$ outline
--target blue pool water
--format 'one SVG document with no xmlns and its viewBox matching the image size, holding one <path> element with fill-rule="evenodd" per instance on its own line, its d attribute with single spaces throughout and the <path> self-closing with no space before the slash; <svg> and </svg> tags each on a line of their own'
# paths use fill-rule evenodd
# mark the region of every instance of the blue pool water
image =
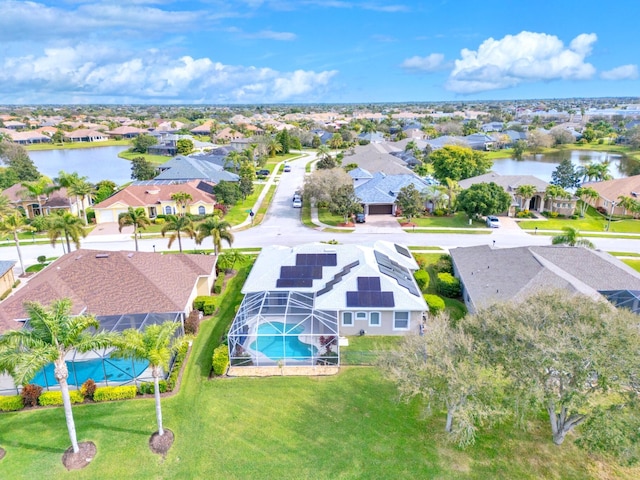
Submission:
<svg viewBox="0 0 640 480">
<path fill-rule="evenodd" d="M 106 380 L 119 383 L 131 381 L 143 372 L 148 366 L 148 362 L 128 359 L 119 359 L 105 358 L 103 359 L 95 359 L 84 361 L 70 362 L 66 362 L 69 372 L 69 376 L 68 381 L 69 385 L 81 386 L 89 377 L 97 383 L 102 382 Z M 44 387 L 58 384 L 57 383 L 54 376 L 54 364 L 50 364 L 38 373 L 31 383 L 37 384 Z"/>
<path fill-rule="evenodd" d="M 317 353 L 317 349 L 315 346 L 301 342 L 297 336 L 304 331 L 304 326 L 295 326 L 278 322 L 260 325 L 258 328 L 258 335 L 256 339 L 250 346 L 251 349 L 259 351 L 268 357 L 273 360 L 290 359 L 306 359 Z"/>
</svg>

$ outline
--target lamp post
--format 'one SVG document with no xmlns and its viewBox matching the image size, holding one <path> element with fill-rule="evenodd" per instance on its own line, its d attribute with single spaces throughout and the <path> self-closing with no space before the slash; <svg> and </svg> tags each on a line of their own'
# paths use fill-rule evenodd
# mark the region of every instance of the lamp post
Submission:
<svg viewBox="0 0 640 480">
<path fill-rule="evenodd" d="M 611 208 L 607 223 L 606 231 L 608 232 L 610 228 L 610 224 L 612 216 L 616 203 L 614 200 L 611 205 Z"/>
<path fill-rule="evenodd" d="M 156 248 L 154 243 L 153 248 L 153 252 L 155 253 L 156 252 Z"/>
</svg>

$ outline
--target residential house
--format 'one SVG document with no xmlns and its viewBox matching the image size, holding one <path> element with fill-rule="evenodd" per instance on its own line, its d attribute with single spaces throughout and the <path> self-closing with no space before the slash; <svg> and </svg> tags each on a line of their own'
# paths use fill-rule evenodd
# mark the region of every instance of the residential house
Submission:
<svg viewBox="0 0 640 480">
<path fill-rule="evenodd" d="M 25 131 L 21 132 L 9 130 L 8 135 L 14 143 L 25 145 L 39 143 L 50 143 L 52 138 L 40 132 L 34 130 L 32 131 Z"/>
<path fill-rule="evenodd" d="M 134 138 L 140 135 L 149 133 L 144 129 L 139 128 L 130 126 L 121 126 L 106 132 L 109 136 L 113 138 L 117 137 L 126 138 Z"/>
<path fill-rule="evenodd" d="M 210 135 L 211 133 L 211 128 L 214 122 L 213 120 L 207 120 L 202 124 L 191 129 L 190 132 L 194 135 Z"/>
<path fill-rule="evenodd" d="M 196 215 L 203 215 L 213 213 L 216 202 L 213 192 L 213 185 L 200 180 L 196 180 L 185 182 L 165 182 L 153 180 L 149 181 L 135 182 L 94 206 L 95 216 L 97 224 L 112 222 L 117 222 L 120 214 L 127 212 L 129 207 L 137 208 L 141 207 L 146 210 L 147 216 L 151 219 L 155 218 L 160 214 L 181 214 L 188 213 Z M 179 191 L 190 194 L 192 199 L 183 212 L 171 196 Z"/>
<path fill-rule="evenodd" d="M 481 125 L 480 130 L 485 133 L 494 132 L 500 132 L 504 129 L 504 124 L 501 122 L 490 122 L 485 124 Z"/>
<path fill-rule="evenodd" d="M 599 196 L 597 199 L 589 200 L 590 205 L 596 208 L 602 208 L 606 213 L 613 214 L 627 215 L 630 213 L 624 209 L 624 207 L 619 205 L 620 201 L 620 197 L 628 197 L 637 200 L 640 198 L 640 175 L 634 175 L 634 176 L 597 182 L 585 182 L 581 186 L 591 188 L 598 192 Z"/>
<path fill-rule="evenodd" d="M 0 299 L 9 293 L 12 289 L 15 283 L 15 279 L 13 269 L 16 263 L 17 262 L 11 261 L 0 261 Z"/>
<path fill-rule="evenodd" d="M 485 245 L 470 247 L 459 247 L 450 250 L 455 276 L 461 280 L 463 298 L 470 314 L 498 302 L 520 301 L 542 290 L 554 288 L 566 291 L 568 295 L 583 294 L 593 298 L 602 299 L 620 291 L 629 290 L 640 290 L 640 274 L 622 262 L 605 252 L 578 247 L 559 246 L 534 246 L 510 248 L 492 248 Z"/>
<path fill-rule="evenodd" d="M 226 127 L 215 135 L 214 140 L 217 142 L 225 143 L 229 143 L 233 140 L 246 137 L 242 133 L 231 129 L 230 127 Z"/>
<path fill-rule="evenodd" d="M 195 180 L 202 180 L 211 183 L 216 184 L 222 181 L 229 181 L 236 182 L 240 180 L 237 174 L 224 170 L 222 166 L 206 159 L 213 158 L 210 156 L 199 156 L 195 157 L 177 156 L 159 166 L 160 174 L 154 179 L 159 180 L 186 181 Z"/>
<path fill-rule="evenodd" d="M 88 129 L 82 129 L 69 132 L 65 132 L 64 135 L 67 140 L 73 142 L 101 142 L 109 140 L 109 136 L 99 131 Z"/>
<path fill-rule="evenodd" d="M 493 138 L 483 133 L 476 133 L 462 137 L 461 137 L 471 149 L 478 150 L 486 151 L 491 150 L 494 146 L 495 142 Z"/>
<path fill-rule="evenodd" d="M 12 130 L 21 130 L 26 128 L 28 126 L 24 123 L 19 121 L 13 120 L 8 120 L 3 122 L 4 124 L 4 128 L 6 128 Z"/>
<path fill-rule="evenodd" d="M 419 267 L 406 247 L 389 242 L 378 241 L 371 245 L 343 245 L 309 244 L 292 247 L 276 246 L 265 247 L 258 257 L 242 289 L 244 296 L 228 335 L 232 376 L 239 373 L 236 367 L 249 366 L 252 374 L 261 374 L 255 367 L 266 367 L 278 375 L 273 367 L 304 367 L 302 374 L 319 374 L 315 367 L 329 363 L 335 366 L 339 357 L 338 336 L 355 335 L 407 335 L 421 333 L 428 308 L 412 274 Z"/>
<path fill-rule="evenodd" d="M 366 141 L 370 143 L 383 143 L 386 141 L 383 134 L 379 132 L 371 132 L 369 133 L 362 133 L 357 136 L 358 140 L 362 141 Z"/>
<path fill-rule="evenodd" d="M 368 171 L 362 168 L 358 167 L 351 170 L 347 173 L 353 178 L 353 184 L 354 188 L 356 188 L 372 179 L 373 175 Z"/>
<path fill-rule="evenodd" d="M 343 161 L 343 165 L 354 163 L 359 167 L 372 173 L 379 172 L 383 172 L 390 175 L 403 174 L 413 174 L 411 170 L 402 159 L 394 156 L 390 152 L 402 151 L 397 146 L 400 142 L 393 144 L 371 144 L 363 146 L 356 146 L 351 155 L 350 152 L 346 152 Z"/>
<path fill-rule="evenodd" d="M 419 191 L 421 191 L 428 187 L 428 183 L 413 174 L 409 174 L 387 175 L 382 172 L 377 172 L 372 175 L 372 178 L 365 182 L 361 182 L 355 189 L 355 193 L 363 206 L 365 215 L 370 215 L 389 214 L 396 215 L 398 208 L 396 202 L 398 193 L 402 188 L 412 185 Z"/>
<path fill-rule="evenodd" d="M 75 215 L 91 206 L 91 201 L 88 197 L 84 199 L 84 205 L 82 199 L 68 196 L 66 188 L 61 188 L 41 197 L 39 202 L 35 197 L 29 196 L 27 190 L 20 184 L 16 184 L 2 191 L 2 194 L 9 198 L 10 203 L 15 207 L 25 212 L 28 219 L 38 215 L 48 215 L 56 211 L 68 211 Z"/>
</svg>

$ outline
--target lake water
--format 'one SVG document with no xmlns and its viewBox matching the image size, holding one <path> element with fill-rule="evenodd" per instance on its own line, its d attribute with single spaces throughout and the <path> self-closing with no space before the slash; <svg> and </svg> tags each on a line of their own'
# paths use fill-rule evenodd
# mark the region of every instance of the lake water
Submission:
<svg viewBox="0 0 640 480">
<path fill-rule="evenodd" d="M 129 147 L 117 146 L 109 146 L 83 149 L 68 149 L 33 151 L 28 152 L 29 156 L 42 174 L 52 178 L 57 177 L 61 169 L 68 173 L 76 172 L 81 176 L 87 176 L 90 182 L 95 183 L 107 179 L 114 181 L 118 186 L 131 181 L 131 162 L 118 157 L 118 153 L 127 149 Z"/>
<path fill-rule="evenodd" d="M 494 161 L 492 170 L 502 175 L 519 175 L 528 174 L 533 175 L 547 182 L 551 181 L 553 172 L 563 159 L 570 159 L 573 165 L 578 167 L 593 163 L 601 163 L 605 161 L 610 161 L 609 172 L 614 178 L 620 178 L 640 174 L 640 162 L 620 154 L 596 151 L 562 151 L 549 154 L 543 154 L 526 157 L 522 160 L 506 159 L 498 159 Z"/>
</svg>

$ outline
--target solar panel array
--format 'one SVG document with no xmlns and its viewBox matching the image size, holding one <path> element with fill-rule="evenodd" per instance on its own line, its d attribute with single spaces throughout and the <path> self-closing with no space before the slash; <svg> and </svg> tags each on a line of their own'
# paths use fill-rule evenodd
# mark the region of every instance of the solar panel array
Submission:
<svg viewBox="0 0 640 480">
<path fill-rule="evenodd" d="M 296 265 L 281 266 L 280 275 L 276 282 L 276 287 L 281 288 L 309 288 L 313 286 L 313 279 L 322 279 L 323 275 L 323 267 L 328 266 L 337 266 L 337 253 L 328 254 L 323 252 L 322 254 L 296 254 Z"/>
<path fill-rule="evenodd" d="M 349 273 L 354 267 L 359 265 L 359 260 L 357 260 L 347 265 L 339 272 L 334 275 L 333 279 L 328 282 L 322 289 L 317 292 L 317 297 L 332 290 L 333 286 L 341 281 L 343 277 Z"/>
<path fill-rule="evenodd" d="M 358 291 L 350 291 L 346 292 L 346 301 L 347 307 L 386 307 L 390 308 L 395 306 L 393 292 L 381 292 L 380 277 L 357 277 Z"/>
<path fill-rule="evenodd" d="M 411 254 L 410 254 L 409 250 L 404 247 L 397 244 L 394 244 L 394 246 L 397 252 L 402 255 L 408 258 L 412 258 Z"/>
<path fill-rule="evenodd" d="M 416 296 L 420 296 L 420 293 L 416 286 L 412 276 L 409 270 L 391 259 L 386 255 L 375 250 L 374 254 L 379 267 L 380 272 L 395 279 L 399 285 L 407 289 L 412 294 Z"/>
</svg>

